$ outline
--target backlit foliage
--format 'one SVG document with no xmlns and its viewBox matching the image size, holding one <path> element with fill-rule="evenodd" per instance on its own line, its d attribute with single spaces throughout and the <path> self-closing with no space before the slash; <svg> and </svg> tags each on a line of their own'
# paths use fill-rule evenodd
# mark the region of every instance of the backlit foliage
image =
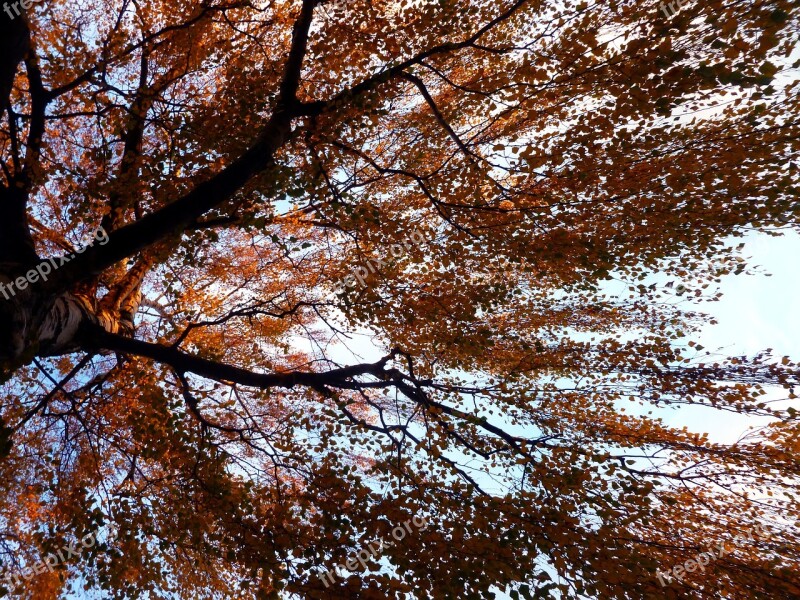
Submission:
<svg viewBox="0 0 800 600">
<path fill-rule="evenodd" d="M 2 207 L 23 205 L 37 257 L 61 255 L 101 224 L 111 237 L 68 263 L 16 310 L 36 323 L 52 317 L 55 298 L 85 308 L 58 341 L 13 333 L 24 319 L 9 320 L 0 333 L 25 342 L 5 351 L 0 440 L 0 553 L 10 574 L 74 539 L 99 530 L 101 542 L 56 572 L 35 575 L 11 593 L 36 600 L 61 597 L 80 587 L 118 598 L 488 598 L 503 591 L 526 598 L 798 598 L 800 577 L 800 421 L 796 412 L 763 397 L 794 397 L 800 373 L 790 358 L 712 355 L 692 339 L 703 318 L 687 299 L 713 298 L 719 277 L 748 270 L 731 238 L 753 230 L 777 232 L 797 225 L 800 97 L 797 86 L 798 2 L 781 1 L 692 2 L 668 18 L 654 0 L 544 2 L 533 0 L 203 0 L 45 0 L 3 26 L 23 50 L 2 56 Z M 665 411 L 686 405 L 771 417 L 770 425 L 730 446 L 664 423 Z M 417 514 L 430 524 L 326 588 L 319 576 Z M 655 576 L 749 530 L 756 522 L 770 531 L 770 540 L 733 546 L 725 557 L 662 588 Z M 374 267 L 357 285 L 341 286 L 355 268 Z M 20 228 L 2 224 L 8 255 Z M 414 230 L 425 240 L 393 254 Z"/>
</svg>

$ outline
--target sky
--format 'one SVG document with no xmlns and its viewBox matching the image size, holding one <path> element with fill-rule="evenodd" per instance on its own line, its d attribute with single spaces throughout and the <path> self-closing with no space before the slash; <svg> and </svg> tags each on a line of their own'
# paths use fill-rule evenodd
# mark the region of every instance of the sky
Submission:
<svg viewBox="0 0 800 600">
<path fill-rule="evenodd" d="M 699 304 L 698 308 L 713 316 L 719 323 L 706 325 L 698 336 L 692 336 L 707 349 L 731 356 L 755 354 L 771 347 L 776 358 L 787 355 L 796 361 L 800 359 L 800 313 L 797 300 L 800 294 L 800 234 L 791 231 L 780 237 L 773 237 L 763 233 L 751 233 L 744 239 L 743 257 L 749 257 L 748 264 L 761 266 L 762 273 L 755 275 L 728 275 L 723 278 L 720 288 L 723 294 L 721 301 Z M 708 433 L 711 440 L 726 443 L 733 442 L 752 425 L 764 424 L 764 419 L 696 407 L 681 407 L 664 414 L 665 423 L 675 426 L 686 426 L 691 430 Z M 785 391 L 776 396 L 771 394 L 767 398 L 786 397 Z"/>
<path fill-rule="evenodd" d="M 800 362 L 800 314 L 797 299 L 800 295 L 800 233 L 787 229 L 779 238 L 762 232 L 752 232 L 741 238 L 731 238 L 730 246 L 746 243 L 740 254 L 755 273 L 730 274 L 722 277 L 718 288 L 722 295 L 719 301 L 693 302 L 687 294 L 681 308 L 703 311 L 716 323 L 709 323 L 690 338 L 712 353 L 727 356 L 755 355 L 769 348 L 777 361 L 784 355 Z M 695 406 L 675 405 L 652 411 L 654 416 L 661 417 L 667 425 L 707 434 L 711 442 L 734 443 L 752 428 L 767 425 L 768 419 Z M 349 352 L 340 347 L 335 358 L 343 363 L 377 359 L 385 353 L 372 344 L 372 338 L 367 334 L 354 337 L 348 345 Z M 778 390 L 769 394 L 765 399 L 786 398 L 786 390 Z M 506 593 L 498 593 L 497 600 L 510 599 Z M 800 399 L 791 403 L 800 410 Z"/>
<path fill-rule="evenodd" d="M 719 302 L 699 304 L 698 308 L 709 314 L 718 323 L 706 325 L 699 335 L 692 335 L 693 339 L 711 351 L 727 355 L 752 355 L 771 347 L 776 358 L 785 355 L 800 361 L 800 311 L 797 299 L 800 295 L 800 234 L 791 232 L 781 237 L 773 237 L 756 231 L 745 238 L 744 256 L 749 257 L 748 264 L 762 266 L 762 274 L 725 275 L 719 289 L 724 294 Z M 677 427 L 686 427 L 699 433 L 708 433 L 710 440 L 723 443 L 735 443 L 750 427 L 764 424 L 764 419 L 698 407 L 678 406 L 658 412 L 667 424 Z M 350 346 L 358 356 L 337 352 L 336 358 L 344 362 L 355 362 L 374 359 L 383 354 L 371 344 L 368 336 L 355 338 Z M 99 597 L 77 590 L 68 597 L 80 600 Z M 795 406 L 800 407 L 800 402 L 795 401 Z"/>
<path fill-rule="evenodd" d="M 725 275 L 718 287 L 723 296 L 719 301 L 692 303 L 688 295 L 680 307 L 702 311 L 717 323 L 704 326 L 700 332 L 690 338 L 713 353 L 729 356 L 753 355 L 770 348 L 777 359 L 785 355 L 800 362 L 800 312 L 797 299 L 800 295 L 800 234 L 788 229 L 782 236 L 776 237 L 760 232 L 749 233 L 743 238 L 732 238 L 731 245 L 746 244 L 741 253 L 750 267 L 758 267 L 757 274 Z M 708 433 L 711 440 L 723 443 L 733 443 L 752 425 L 764 425 L 764 418 L 736 414 L 699 407 L 681 405 L 657 411 L 668 425 L 688 428 L 699 433 Z M 333 352 L 335 359 L 344 364 L 376 360 L 386 353 L 374 346 L 372 334 L 354 335 L 345 348 L 340 347 Z M 786 397 L 782 390 L 779 395 L 770 394 L 767 398 Z"/>
<path fill-rule="evenodd" d="M 759 274 L 725 275 L 719 287 L 724 296 L 718 301 L 698 304 L 696 308 L 711 315 L 718 323 L 706 325 L 693 339 L 708 350 L 729 356 L 752 355 L 771 347 L 777 359 L 785 355 L 800 361 L 800 314 L 797 299 L 800 295 L 800 234 L 789 231 L 781 237 L 773 237 L 756 231 L 741 239 L 733 240 L 733 245 L 746 242 L 742 254 L 751 266 L 759 266 Z M 692 406 L 675 406 L 657 412 L 666 424 L 708 434 L 711 441 L 733 443 L 751 427 L 765 424 L 765 419 Z M 355 355 L 341 348 L 335 353 L 338 361 L 351 363 L 363 360 L 373 360 L 384 354 L 373 345 L 369 335 L 356 336 L 348 346 Z M 68 597 L 79 600 L 101 597 L 77 590 Z M 500 592 L 497 599 L 502 600 L 510 597 Z M 782 389 L 778 395 L 769 397 L 786 397 Z M 795 400 L 794 405 L 800 409 L 800 400 Z"/>
</svg>

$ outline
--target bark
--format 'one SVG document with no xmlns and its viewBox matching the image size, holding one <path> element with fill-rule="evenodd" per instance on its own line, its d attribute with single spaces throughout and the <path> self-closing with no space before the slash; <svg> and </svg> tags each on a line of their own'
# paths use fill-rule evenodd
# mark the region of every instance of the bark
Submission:
<svg viewBox="0 0 800 600">
<path fill-rule="evenodd" d="M 272 114 L 250 148 L 221 171 L 176 200 L 130 223 L 116 227 L 124 216 L 125 205 L 121 198 L 109 198 L 110 213 L 104 224 L 112 228 L 107 245 L 91 247 L 68 264 L 54 271 L 50 278 L 16 294 L 10 301 L 4 301 L 0 293 L 0 365 L 6 369 L 24 364 L 35 355 L 56 355 L 92 347 L 84 332 L 99 329 L 111 334 L 133 335 L 133 318 L 141 301 L 140 287 L 158 245 L 168 245 L 194 226 L 203 215 L 236 199 L 237 195 L 255 176 L 269 172 L 274 166 L 274 155 L 292 137 L 294 119 L 337 109 L 341 102 L 370 91 L 388 80 L 407 77 L 406 69 L 430 57 L 473 44 L 490 29 L 515 13 L 527 0 L 519 0 L 505 12 L 460 43 L 437 46 L 392 68 L 389 72 L 368 79 L 325 101 L 301 103 L 297 97 L 313 14 L 319 0 L 305 0 L 296 21 L 277 100 Z M 7 282 L 38 263 L 26 221 L 25 208 L 27 173 L 20 172 L 22 188 L 17 202 L 2 203 L 0 211 L 8 211 L 7 218 L 0 219 L 0 239 L 0 253 L 5 252 L 10 259 L 0 266 L 0 282 Z M 2 84 L 9 89 L 20 62 L 25 59 L 30 80 L 32 121 L 43 119 L 46 102 L 61 91 L 43 89 L 34 57 L 26 57 L 27 28 L 21 20 L 4 23 L 3 27 L 17 31 L 16 53 L 3 58 Z M 147 91 L 148 60 L 143 56 L 139 86 L 131 111 L 132 118 L 125 136 L 124 155 L 119 176 L 126 177 L 136 172 L 136 159 L 141 150 L 147 111 L 152 99 Z M 101 274 L 128 258 L 141 254 L 138 264 L 113 285 L 105 299 L 97 300 L 93 284 Z M 31 171 L 30 158 L 36 163 L 39 154 L 26 157 L 25 171 Z M 30 153 L 33 140 L 28 139 L 28 149 Z"/>
<path fill-rule="evenodd" d="M 135 289 L 115 311 L 104 307 L 94 298 L 83 294 L 68 292 L 55 297 L 38 294 L 29 287 L 12 295 L 9 291 L 9 277 L 0 274 L 0 280 L 6 293 L 0 292 L 0 371 L 11 371 L 28 362 L 35 356 L 55 356 L 83 350 L 83 332 L 89 328 L 99 328 L 109 333 L 130 336 L 134 335 L 134 319 L 141 301 L 141 291 Z"/>
<path fill-rule="evenodd" d="M 113 232 L 107 245 L 89 248 L 73 262 L 53 272 L 51 278 L 9 293 L 7 288 L 0 288 L 0 369 L 6 372 L 12 371 L 36 356 L 58 355 L 83 349 L 86 330 L 100 330 L 112 334 L 133 335 L 133 318 L 141 300 L 140 286 L 148 265 L 130 272 L 103 302 L 78 290 L 93 290 L 93 285 L 79 285 L 97 278 L 102 271 L 124 259 L 180 234 L 205 213 L 231 199 L 256 175 L 272 168 L 274 154 L 289 139 L 298 104 L 296 97 L 312 19 L 317 0 L 305 0 L 295 28 L 277 103 L 273 114 L 251 148 L 221 172 L 171 204 Z M 5 229 L 0 231 L 9 260 L 0 265 L 0 283 L 7 284 L 39 263 L 30 235 L 25 212 L 26 193 L 21 195 L 21 203 L 2 203 L 0 210 L 12 210 Z M 123 171 L 134 169 L 135 156 L 140 149 L 145 105 L 139 107 L 126 140 L 126 158 L 132 159 L 123 163 Z M 13 73 L 25 57 L 27 41 L 18 57 L 7 58 L 7 63 L 14 62 Z M 146 61 L 142 62 L 142 81 L 146 81 Z M 17 27 L 12 21 L 3 26 Z"/>
<path fill-rule="evenodd" d="M 16 178 L 22 172 L 16 172 L 13 179 L 8 180 L 0 189 L 0 266 L 5 272 L 23 270 L 37 260 L 33 242 L 27 223 L 26 207 L 27 203 L 27 192 L 17 184 Z M 30 46 L 30 34 L 24 19 L 20 16 L 12 19 L 5 11 L 0 11 L 0 118 L 7 118 L 12 129 L 17 124 L 10 121 L 15 118 L 11 101 L 13 84 L 20 65 L 28 54 Z M 18 155 L 14 157 L 14 168 L 21 171 L 22 166 Z"/>
<path fill-rule="evenodd" d="M 22 16 L 11 18 L 6 11 L 0 11 L 0 112 L 6 111 L 18 65 L 22 62 L 29 46 L 29 31 Z"/>
<path fill-rule="evenodd" d="M 39 262 L 30 230 L 27 217 L 27 193 L 24 189 L 17 187 L 0 187 L 0 270 L 10 275 L 25 272 Z"/>
</svg>

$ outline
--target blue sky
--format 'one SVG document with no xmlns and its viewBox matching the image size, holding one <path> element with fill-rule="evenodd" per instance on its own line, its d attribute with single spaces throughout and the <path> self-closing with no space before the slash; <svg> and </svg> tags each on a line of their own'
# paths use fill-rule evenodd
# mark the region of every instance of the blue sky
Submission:
<svg viewBox="0 0 800 600">
<path fill-rule="evenodd" d="M 775 357 L 787 355 L 794 360 L 800 359 L 800 315 L 797 299 L 800 294 L 800 269 L 797 264 L 800 257 L 800 234 L 791 231 L 780 237 L 774 237 L 761 233 L 751 233 L 745 239 L 746 245 L 742 252 L 750 265 L 762 267 L 763 273 L 754 275 L 729 275 L 723 278 L 720 288 L 724 295 L 720 301 L 701 304 L 697 307 L 713 316 L 719 323 L 706 325 L 696 340 L 709 350 L 732 356 L 745 354 L 752 355 L 771 347 Z M 664 412 L 665 423 L 676 426 L 686 425 L 691 430 L 708 433 L 711 440 L 722 442 L 733 442 L 751 425 L 763 425 L 764 419 L 695 407 L 682 407 L 675 411 Z M 785 391 L 768 397 L 785 397 Z"/>
<path fill-rule="evenodd" d="M 800 234 L 788 231 L 783 237 L 772 237 L 762 233 L 753 233 L 746 236 L 743 256 L 749 257 L 748 264 L 761 266 L 762 274 L 725 275 L 720 286 L 723 296 L 720 301 L 703 303 L 697 307 L 715 318 L 719 323 L 705 326 L 700 335 L 691 337 L 709 350 L 728 355 L 754 354 L 771 347 L 776 357 L 786 355 L 800 360 L 800 313 L 796 299 L 800 293 L 800 268 L 797 263 L 800 256 Z M 734 442 L 751 426 L 765 424 L 763 419 L 700 408 L 681 406 L 674 410 L 665 410 L 657 412 L 668 424 L 679 427 L 686 426 L 691 430 L 708 433 L 711 440 L 722 442 Z M 354 357 L 346 352 L 337 352 L 339 359 L 353 361 L 366 358 L 373 358 L 381 354 L 370 342 L 368 336 L 357 336 L 349 347 L 360 356 Z M 98 597 L 76 589 L 69 597 L 78 600 Z M 508 598 L 503 593 L 497 598 Z"/>
</svg>

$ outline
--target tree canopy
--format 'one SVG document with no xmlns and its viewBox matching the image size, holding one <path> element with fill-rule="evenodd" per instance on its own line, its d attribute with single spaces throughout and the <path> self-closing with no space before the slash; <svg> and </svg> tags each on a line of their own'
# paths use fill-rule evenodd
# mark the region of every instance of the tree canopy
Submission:
<svg viewBox="0 0 800 600">
<path fill-rule="evenodd" d="M 0 321 L 0 550 L 6 595 L 40 599 L 66 598 L 74 587 L 114 598 L 487 598 L 505 592 L 513 598 L 800 598 L 800 421 L 793 407 L 772 401 L 776 389 L 793 399 L 800 372 L 792 357 L 724 356 L 704 350 L 693 336 L 707 319 L 688 300 L 714 297 L 720 277 L 749 269 L 733 239 L 753 230 L 775 234 L 798 226 L 800 6 L 789 0 L 673 3 L 669 10 L 654 0 L 540 2 L 535 0 L 46 0 L 6 3 L 0 17 Z M 731 445 L 664 423 L 664 411 L 686 406 L 769 417 L 769 425 Z M 323 576 L 415 517 L 426 522 L 357 566 Z M 80 548 L 47 570 L 30 567 L 75 542 Z M 677 570 L 710 549 L 723 548 L 701 568 Z"/>
</svg>

